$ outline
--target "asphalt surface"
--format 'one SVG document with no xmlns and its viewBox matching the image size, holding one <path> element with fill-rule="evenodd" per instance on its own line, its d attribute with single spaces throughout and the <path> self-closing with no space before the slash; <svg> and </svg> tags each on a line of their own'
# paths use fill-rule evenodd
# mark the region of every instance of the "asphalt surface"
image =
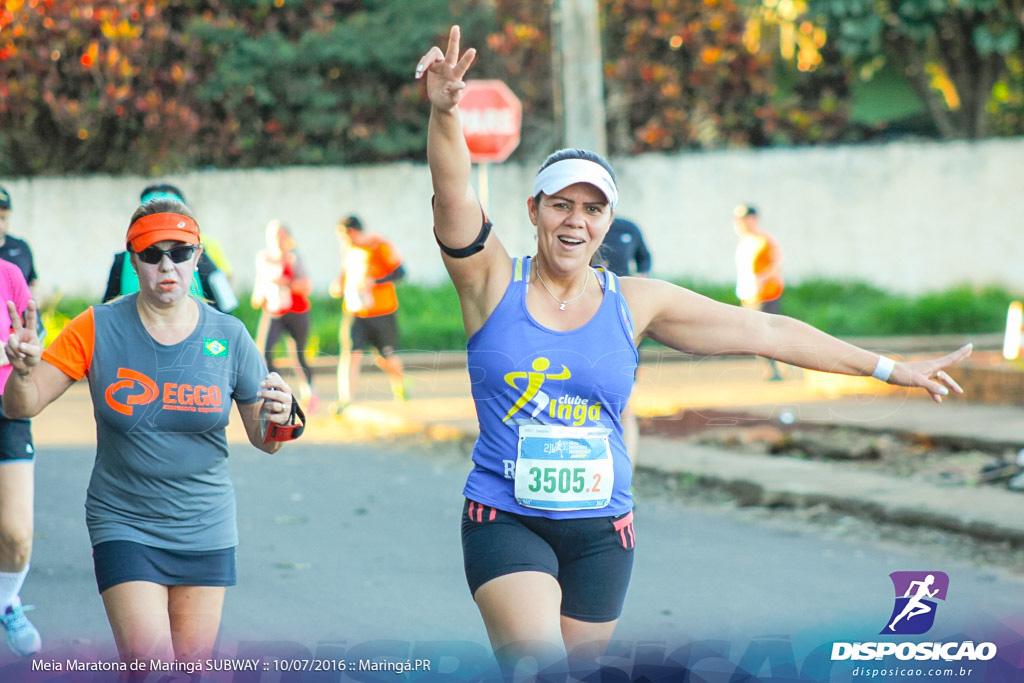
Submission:
<svg viewBox="0 0 1024 683">
<path fill-rule="evenodd" d="M 203 682 L 420 680 L 411 676 L 306 671 L 301 677 L 278 668 L 282 664 L 388 657 L 401 662 L 431 656 L 437 681 L 493 680 L 481 674 L 494 668 L 484 628 L 464 582 L 459 534 L 460 490 L 470 463 L 467 452 L 454 446 L 411 439 L 392 444 L 374 442 L 317 444 L 298 442 L 271 456 L 242 443 L 232 447 L 231 466 L 239 510 L 238 585 L 227 591 L 216 656 L 237 665 L 255 658 L 263 662 L 258 672 L 204 673 Z M 824 667 L 810 654 L 831 643 L 875 635 L 894 607 L 889 572 L 920 567 L 944 572 L 955 591 L 941 607 L 932 637 L 984 640 L 1006 633 L 1024 611 L 1024 578 L 950 554 L 941 543 L 896 543 L 850 533 L 850 525 L 805 526 L 763 508 L 705 505 L 639 484 L 636 514 L 638 549 L 630 587 L 610 658 L 619 673 L 602 680 L 642 680 L 643 665 L 656 664 L 661 676 L 648 672 L 648 680 L 682 681 L 682 667 L 666 658 L 711 643 L 721 656 L 690 669 L 711 668 L 707 678 L 692 672 L 689 681 L 745 680 L 741 665 L 767 641 L 774 650 L 768 680 L 792 681 L 784 672 L 788 660 L 811 680 L 844 681 L 850 662 Z M 41 453 L 36 465 L 37 515 L 33 569 L 21 595 L 37 606 L 30 616 L 43 635 L 44 650 L 30 661 L 15 659 L 0 646 L 0 681 L 49 681 L 101 683 L 119 679 L 70 670 L 71 664 L 116 660 L 112 638 L 94 582 L 82 505 L 92 463 L 91 447 L 48 447 Z M 64 671 L 31 670 L 33 664 L 62 665 Z M 978 674 L 956 683 L 999 680 Z M 145 680 L 175 681 L 187 678 L 156 675 Z"/>
</svg>

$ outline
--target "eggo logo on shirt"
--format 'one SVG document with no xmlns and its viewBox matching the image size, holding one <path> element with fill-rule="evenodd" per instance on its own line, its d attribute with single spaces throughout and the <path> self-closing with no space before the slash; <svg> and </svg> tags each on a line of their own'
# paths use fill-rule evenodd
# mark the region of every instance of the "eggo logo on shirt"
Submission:
<svg viewBox="0 0 1024 683">
<path fill-rule="evenodd" d="M 118 369 L 117 376 L 121 381 L 110 384 L 105 393 L 106 402 L 110 408 L 125 415 L 132 415 L 134 405 L 144 405 L 152 402 L 158 394 L 158 389 L 156 383 L 145 375 L 136 371 L 122 367 Z M 126 391 L 131 392 L 137 386 L 141 387 L 141 393 L 128 393 L 123 402 L 116 399 L 117 394 L 125 395 Z"/>
<path fill-rule="evenodd" d="M 221 405 L 221 392 L 218 386 L 195 385 L 174 383 L 164 383 L 163 392 L 163 409 L 204 412 L 211 412 L 219 410 Z"/>
<path fill-rule="evenodd" d="M 216 412 L 221 409 L 222 397 L 220 387 L 213 385 L 195 385 L 183 383 L 167 382 L 160 388 L 154 380 L 139 372 L 123 367 L 118 369 L 117 378 L 120 380 L 109 385 L 105 393 L 106 402 L 111 409 L 128 416 L 133 414 L 134 406 L 150 404 L 159 398 L 162 402 L 161 410 L 170 410 L 196 412 Z"/>
</svg>

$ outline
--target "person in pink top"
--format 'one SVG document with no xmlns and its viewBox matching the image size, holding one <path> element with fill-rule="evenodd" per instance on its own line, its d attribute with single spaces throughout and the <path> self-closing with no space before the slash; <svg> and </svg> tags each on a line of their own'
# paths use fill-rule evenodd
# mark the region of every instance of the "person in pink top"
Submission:
<svg viewBox="0 0 1024 683">
<path fill-rule="evenodd" d="M 6 642 L 12 652 L 21 656 L 29 656 L 41 650 L 41 639 L 37 630 L 24 615 L 19 593 L 29 570 L 33 533 L 34 453 L 29 419 L 9 419 L 0 407 L 0 620 L 6 632 Z M 12 301 L 18 313 L 23 315 L 31 298 L 28 285 L 20 269 L 10 262 L 0 259 L 0 294 L 3 302 Z M 0 314 L 0 342 L 6 343 L 12 325 L 8 308 L 4 305 Z M 5 352 L 0 351 L 0 395 L 12 369 Z"/>
</svg>

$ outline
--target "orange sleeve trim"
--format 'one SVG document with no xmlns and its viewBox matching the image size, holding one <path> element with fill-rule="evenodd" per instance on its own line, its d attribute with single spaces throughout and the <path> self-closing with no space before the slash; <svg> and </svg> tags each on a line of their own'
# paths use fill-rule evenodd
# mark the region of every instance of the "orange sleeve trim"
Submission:
<svg viewBox="0 0 1024 683">
<path fill-rule="evenodd" d="M 81 379 L 87 374 L 91 364 L 95 343 L 95 322 L 93 306 L 71 320 L 50 346 L 45 349 L 41 358 L 60 370 L 76 381 Z"/>
</svg>

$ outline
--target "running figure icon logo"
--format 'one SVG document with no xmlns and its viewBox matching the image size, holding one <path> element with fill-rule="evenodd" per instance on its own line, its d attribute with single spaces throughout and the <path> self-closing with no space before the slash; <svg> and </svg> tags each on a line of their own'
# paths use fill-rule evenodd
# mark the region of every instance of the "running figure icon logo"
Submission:
<svg viewBox="0 0 1024 683">
<path fill-rule="evenodd" d="M 936 614 L 937 600 L 945 601 L 950 579 L 945 573 L 938 571 L 898 571 L 890 574 L 895 590 L 895 604 L 887 625 L 879 634 L 892 634 L 913 635 L 926 633 L 933 625 Z"/>
<path fill-rule="evenodd" d="M 504 377 L 505 382 L 511 387 L 518 390 L 517 381 L 523 379 L 527 380 L 526 386 L 522 389 L 522 393 L 506 414 L 502 421 L 506 422 L 517 412 L 532 401 L 537 404 L 531 413 L 531 419 L 547 407 L 551 400 L 548 395 L 540 391 L 541 387 L 547 379 L 558 380 L 565 380 L 571 378 L 571 373 L 567 367 L 563 365 L 561 371 L 554 373 L 547 373 L 552 361 L 544 357 L 538 357 L 532 361 L 531 366 L 532 370 L 528 372 L 508 372 Z"/>
</svg>

